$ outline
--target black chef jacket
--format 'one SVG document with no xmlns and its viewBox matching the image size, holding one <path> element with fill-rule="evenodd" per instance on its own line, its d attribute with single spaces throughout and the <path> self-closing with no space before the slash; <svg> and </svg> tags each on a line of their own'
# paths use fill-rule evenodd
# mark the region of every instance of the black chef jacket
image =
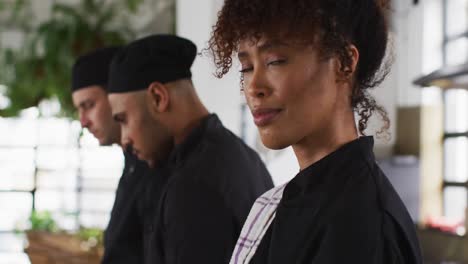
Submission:
<svg viewBox="0 0 468 264">
<path fill-rule="evenodd" d="M 373 153 L 373 137 L 362 137 L 346 145 L 300 172 L 285 188 L 282 199 L 277 209 L 275 218 L 267 231 L 250 263 L 255 264 L 261 263 L 278 264 L 290 263 L 331 264 L 345 263 L 374 264 L 417 264 L 422 263 L 420 248 L 414 225 L 403 203 L 390 183 L 375 161 Z"/>
<path fill-rule="evenodd" d="M 204 118 L 201 122 L 180 145 L 176 146 L 171 154 L 167 164 L 170 171 L 170 175 L 161 197 L 160 204 L 154 221 L 155 226 L 147 231 L 152 233 L 150 245 L 152 253 L 146 262 L 159 264 L 192 263 L 217 264 L 228 263 L 243 224 L 256 198 L 273 187 L 272 179 L 257 153 L 247 146 L 237 137 L 225 128 L 216 115 L 212 114 Z"/>
<path fill-rule="evenodd" d="M 137 159 L 134 155 L 124 152 L 125 160 L 125 166 L 117 188 L 114 205 L 111 214 L 110 220 L 104 235 L 104 256 L 102 260 L 102 264 L 116 264 L 143 263 L 143 259 L 144 249 L 143 245 L 144 225 L 144 209 L 148 202 L 146 197 L 142 195 L 149 191 L 146 187 L 152 176 L 146 163 Z M 154 199 L 158 199 L 159 196 L 157 192 L 152 192 Z"/>
</svg>

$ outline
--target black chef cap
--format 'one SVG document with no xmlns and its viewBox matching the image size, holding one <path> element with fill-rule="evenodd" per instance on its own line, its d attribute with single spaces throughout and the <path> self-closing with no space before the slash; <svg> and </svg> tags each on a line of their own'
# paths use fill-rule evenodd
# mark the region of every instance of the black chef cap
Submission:
<svg viewBox="0 0 468 264">
<path fill-rule="evenodd" d="M 87 87 L 95 85 L 106 87 L 108 83 L 108 79 L 109 69 L 112 59 L 117 53 L 117 52 L 123 48 L 119 47 L 108 47 L 106 48 L 102 48 L 86 54 L 78 58 L 75 63 L 72 70 L 72 92 Z"/>
<path fill-rule="evenodd" d="M 172 35 L 152 35 L 131 43 L 119 52 L 114 58 L 110 67 L 108 93 L 120 93 L 136 91 L 145 89 L 153 82 L 166 83 L 182 79 L 191 78 L 191 73 L 190 69 L 196 56 L 197 50 L 196 45 L 189 40 Z"/>
</svg>

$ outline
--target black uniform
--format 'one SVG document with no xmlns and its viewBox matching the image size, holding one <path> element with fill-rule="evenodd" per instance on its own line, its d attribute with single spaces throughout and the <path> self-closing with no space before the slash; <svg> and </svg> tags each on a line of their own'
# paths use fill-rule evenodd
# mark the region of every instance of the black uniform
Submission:
<svg viewBox="0 0 468 264">
<path fill-rule="evenodd" d="M 102 262 L 103 264 L 134 263 L 142 263 L 144 254 L 144 237 L 145 211 L 150 205 L 148 196 L 150 193 L 156 203 L 160 193 L 154 184 L 150 185 L 154 181 L 155 175 L 149 169 L 145 162 L 139 160 L 133 155 L 124 152 L 125 158 L 125 165 L 122 176 L 119 182 L 109 224 L 105 232 L 104 239 L 105 252 Z"/>
<path fill-rule="evenodd" d="M 251 262 L 252 264 L 263 263 L 275 264 L 294 263 L 308 263 L 319 264 L 350 263 L 383 264 L 387 263 L 410 264 L 423 263 L 418 240 L 413 223 L 404 205 L 386 177 L 374 161 L 372 137 L 363 137 L 352 142 L 300 172 L 285 188 L 282 199 L 277 209 L 275 218 L 261 242 Z"/>
<path fill-rule="evenodd" d="M 237 137 L 225 128 L 215 114 L 206 117 L 197 128 L 195 128 L 182 144 L 178 145 L 171 154 L 167 164 L 170 172 L 170 176 L 165 187 L 160 201 L 160 205 L 156 215 L 150 243 L 152 255 L 147 259 L 148 263 L 168 264 L 179 263 L 228 263 L 243 224 L 256 198 L 274 186 L 272 180 L 260 157 Z"/>
</svg>

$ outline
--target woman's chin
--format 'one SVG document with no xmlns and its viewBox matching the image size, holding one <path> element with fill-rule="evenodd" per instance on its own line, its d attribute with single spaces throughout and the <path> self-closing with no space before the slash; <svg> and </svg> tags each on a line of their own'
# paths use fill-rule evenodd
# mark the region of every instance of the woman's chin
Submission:
<svg viewBox="0 0 468 264">
<path fill-rule="evenodd" d="M 274 150 L 280 150 L 288 147 L 291 146 L 291 143 L 287 141 L 284 137 L 280 136 L 276 136 L 273 134 L 262 135 L 262 133 L 260 133 L 260 135 L 263 145 L 268 148 Z"/>
</svg>

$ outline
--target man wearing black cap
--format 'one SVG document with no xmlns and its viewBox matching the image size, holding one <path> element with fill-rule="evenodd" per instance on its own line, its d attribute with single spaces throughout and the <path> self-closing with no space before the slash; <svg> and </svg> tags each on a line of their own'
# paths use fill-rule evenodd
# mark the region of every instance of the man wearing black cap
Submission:
<svg viewBox="0 0 468 264">
<path fill-rule="evenodd" d="M 216 115 L 209 113 L 198 97 L 191 80 L 191 67 L 196 55 L 196 46 L 188 40 L 170 35 L 155 35 L 133 42 L 117 54 L 112 63 L 110 71 L 109 98 L 115 120 L 120 123 L 122 131 L 121 139 L 124 146 L 131 146 L 135 154 L 151 166 L 166 167 L 169 174 L 153 224 L 148 230 L 152 234 L 149 248 L 150 254 L 145 263 L 228 263 L 243 224 L 255 199 L 273 186 L 271 178 L 258 155 L 237 137 L 224 127 Z"/>
<path fill-rule="evenodd" d="M 105 251 L 102 263 L 123 263 L 143 263 L 143 211 L 146 205 L 142 193 L 149 180 L 149 170 L 145 162 L 140 161 L 132 154 L 124 151 L 125 165 L 122 176 L 119 182 L 110 220 L 104 236 Z M 99 141 L 100 145 L 119 144 L 121 132 L 119 126 L 113 119 L 111 110 L 107 96 L 106 88 L 108 81 L 108 70 L 112 58 L 120 48 L 113 47 L 98 50 L 78 58 L 73 67 L 72 74 L 72 96 L 73 102 L 78 111 L 81 125 L 89 130 Z M 151 194 L 156 200 L 158 193 L 155 188 Z"/>
</svg>

